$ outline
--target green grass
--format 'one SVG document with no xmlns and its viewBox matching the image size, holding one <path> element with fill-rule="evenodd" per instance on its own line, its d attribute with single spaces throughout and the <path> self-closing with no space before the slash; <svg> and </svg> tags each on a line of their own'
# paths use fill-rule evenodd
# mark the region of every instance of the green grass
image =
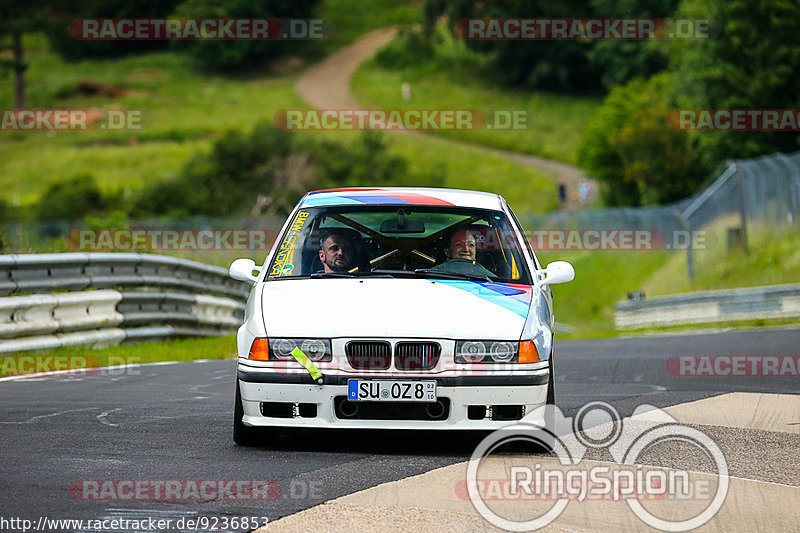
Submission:
<svg viewBox="0 0 800 533">
<path fill-rule="evenodd" d="M 178 53 L 164 52 L 111 60 L 66 63 L 48 49 L 40 37 L 28 38 L 29 88 L 26 106 L 30 108 L 79 108 L 120 109 L 141 112 L 142 128 L 138 130 L 108 130 L 1 133 L 0 138 L 0 185 L 3 197 L 16 203 L 27 204 L 35 200 L 49 182 L 81 173 L 91 173 L 104 190 L 124 188 L 133 190 L 145 183 L 174 175 L 189 158 L 199 150 L 208 149 L 216 133 L 229 129 L 249 129 L 258 120 L 271 120 L 277 109 L 306 107 L 293 90 L 293 78 L 253 77 L 238 79 L 205 76 L 193 70 L 191 59 Z M 120 98 L 80 97 L 70 92 L 77 81 L 85 79 L 113 84 L 128 89 L 129 93 Z M 11 81 L 0 84 L 0 108 L 11 108 Z"/>
<path fill-rule="evenodd" d="M 625 299 L 629 291 L 643 290 L 646 297 L 697 291 L 792 283 L 800 283 L 800 231 L 790 227 L 779 229 L 755 226 L 749 228 L 749 253 L 741 249 L 727 250 L 725 229 L 735 223 L 723 220 L 706 230 L 707 249 L 694 251 L 695 279 L 689 282 L 686 266 L 686 251 L 618 251 L 538 252 L 539 259 L 544 264 L 557 260 L 569 260 L 576 269 L 576 278 L 571 282 L 553 287 L 556 320 L 575 328 L 574 332 L 559 336 L 570 338 L 590 338 L 631 334 L 631 331 L 614 331 L 614 304 Z M 705 327 L 715 328 L 730 327 L 761 327 L 787 324 L 782 320 L 751 320 L 734 323 L 691 324 L 686 326 L 637 330 L 635 334 L 641 334 Z"/>
<path fill-rule="evenodd" d="M 23 374 L 30 363 L 22 364 L 20 357 L 34 357 L 44 365 L 48 365 L 48 370 L 57 368 L 56 364 L 71 364 L 75 368 L 99 368 L 112 366 L 173 361 L 188 361 L 212 359 L 229 359 L 237 357 L 235 334 L 217 337 L 170 340 L 154 343 L 131 344 L 95 349 L 84 347 L 66 347 L 29 354 L 2 357 L 2 377 Z M 54 356 L 62 358 L 60 363 L 55 360 L 46 362 L 43 356 Z"/>
<path fill-rule="evenodd" d="M 727 245 L 726 228 L 739 225 L 733 220 L 719 222 L 706 230 L 707 248 L 693 250 L 695 276 L 691 283 L 688 277 L 686 252 L 677 253 L 641 287 L 647 297 L 696 291 L 795 283 L 800 283 L 800 231 L 792 227 L 777 228 L 752 225 L 748 228 L 748 251 L 738 247 L 728 251 Z"/>
<path fill-rule="evenodd" d="M 670 258 L 670 253 L 662 251 L 632 251 L 621 251 L 538 252 L 537 255 L 544 266 L 551 261 L 562 260 L 569 261 L 575 268 L 575 279 L 569 283 L 552 286 L 554 298 L 554 313 L 556 321 L 576 329 L 566 334 L 559 334 L 559 338 L 590 338 L 616 335 L 614 328 L 614 304 L 619 301 L 625 299 L 628 292 L 639 289 L 646 280 Z"/>
<path fill-rule="evenodd" d="M 376 107 L 387 109 L 473 109 L 488 114 L 494 111 L 508 111 L 521 110 L 527 113 L 527 128 L 511 130 L 477 130 L 437 131 L 433 134 L 501 149 L 529 154 L 575 164 L 578 145 L 587 117 L 600 105 L 600 98 L 554 94 L 502 88 L 494 85 L 475 69 L 457 69 L 433 68 L 421 60 L 421 66 L 398 70 L 383 69 L 373 60 L 364 63 L 357 71 L 352 82 L 353 92 L 364 107 Z M 406 82 L 410 84 L 411 98 L 407 101 L 402 98 L 401 85 Z"/>
<path fill-rule="evenodd" d="M 271 121 L 276 110 L 289 108 L 300 109 L 309 107 L 294 93 L 295 76 L 281 77 L 252 75 L 235 78 L 204 75 L 194 69 L 191 58 L 174 52 L 163 52 L 110 60 L 97 60 L 66 63 L 50 50 L 41 35 L 26 37 L 29 91 L 27 108 L 82 108 L 119 109 L 141 111 L 143 127 L 139 130 L 102 130 L 46 132 L 3 132 L 0 137 L 0 197 L 13 204 L 29 205 L 34 202 L 50 183 L 82 173 L 92 173 L 104 191 L 126 190 L 133 194 L 146 183 L 171 177 L 198 151 L 208 150 L 221 131 L 231 129 L 248 130 L 259 120 Z M 408 159 L 413 171 L 446 174 L 445 186 L 500 192 L 519 212 L 543 212 L 555 207 L 550 177 L 543 173 L 466 146 L 458 146 L 433 138 L 390 135 L 391 151 Z M 79 80 L 91 80 L 123 87 L 130 92 L 121 98 L 79 97 L 71 92 Z M 345 143 L 352 142 L 359 132 L 298 132 L 299 137 L 326 138 Z M 10 80 L 0 83 L 0 108 L 11 107 L 11 84 Z M 349 10 L 349 2 L 332 2 L 338 9 Z M 398 13 L 406 12 L 410 7 L 398 6 Z M 416 181 L 417 187 L 432 184 Z M 370 20 L 371 25 L 383 20 Z"/>
</svg>

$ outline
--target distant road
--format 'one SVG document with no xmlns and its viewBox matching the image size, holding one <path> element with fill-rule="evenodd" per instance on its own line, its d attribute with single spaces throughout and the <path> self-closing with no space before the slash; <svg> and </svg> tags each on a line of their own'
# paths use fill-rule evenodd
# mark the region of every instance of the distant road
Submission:
<svg viewBox="0 0 800 533">
<path fill-rule="evenodd" d="M 306 70 L 297 81 L 295 88 L 300 96 L 317 109 L 351 109 L 361 107 L 350 89 L 351 78 L 361 63 L 373 56 L 378 49 L 391 41 L 396 33 L 395 28 L 384 28 L 369 32 L 361 37 L 352 44 L 343 48 Z M 555 183 L 562 182 L 566 185 L 569 191 L 577 191 L 581 175 L 578 168 L 563 162 L 546 159 L 526 154 L 501 150 L 469 143 L 470 149 L 502 157 L 527 167 L 534 168 L 551 176 Z M 464 145 L 468 144 L 438 136 L 437 141 Z M 424 133 L 404 131 L 403 134 L 424 137 Z M 591 189 L 596 195 L 597 183 L 593 180 L 588 180 L 591 185 Z M 567 207 L 572 207 L 578 203 L 570 200 Z"/>
</svg>

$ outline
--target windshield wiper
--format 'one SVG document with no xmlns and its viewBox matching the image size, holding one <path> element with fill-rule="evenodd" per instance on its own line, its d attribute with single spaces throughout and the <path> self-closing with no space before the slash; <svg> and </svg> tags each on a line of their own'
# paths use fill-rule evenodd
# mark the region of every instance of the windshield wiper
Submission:
<svg viewBox="0 0 800 533">
<path fill-rule="evenodd" d="M 386 276 L 396 277 L 397 276 L 415 277 L 414 272 L 410 271 L 403 270 L 387 269 L 374 269 L 370 271 L 362 273 L 362 275 L 369 276 L 369 275 Z"/>
<path fill-rule="evenodd" d="M 414 272 L 399 270 L 388 270 L 377 269 L 369 271 L 345 272 L 321 272 L 313 273 L 309 276 L 312 278 L 325 278 L 329 277 L 334 278 L 377 277 L 382 277 L 411 276 L 415 276 Z"/>
<path fill-rule="evenodd" d="M 376 269 L 371 271 L 355 272 L 351 273 L 347 272 L 322 272 L 312 273 L 309 277 L 313 279 L 326 278 L 345 278 L 368 277 L 379 277 L 383 276 L 394 277 L 422 277 L 444 279 L 451 279 L 492 282 L 493 280 L 486 276 L 475 275 L 426 269 L 417 269 L 413 271 L 382 269 Z"/>
<path fill-rule="evenodd" d="M 352 278 L 358 275 L 354 273 L 342 272 L 317 272 L 316 273 L 312 273 L 309 277 L 314 279 L 319 278 Z"/>
<path fill-rule="evenodd" d="M 433 277 L 443 279 L 457 279 L 475 281 L 483 281 L 492 282 L 493 280 L 486 276 L 474 275 L 428 269 L 417 269 L 413 272 L 418 275 L 423 275 L 427 277 Z"/>
</svg>

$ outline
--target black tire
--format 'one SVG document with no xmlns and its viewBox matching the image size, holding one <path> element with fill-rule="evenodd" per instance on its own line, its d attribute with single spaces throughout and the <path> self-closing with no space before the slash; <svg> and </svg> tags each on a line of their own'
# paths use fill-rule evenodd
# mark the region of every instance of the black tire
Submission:
<svg viewBox="0 0 800 533">
<path fill-rule="evenodd" d="M 555 409 L 556 405 L 555 392 L 555 387 L 554 364 L 553 353 L 549 359 L 549 377 L 546 401 L 546 405 L 548 408 L 545 413 L 545 423 L 548 433 L 556 437 L 555 418 Z M 543 446 L 543 451 L 550 454 L 553 450 L 553 445 Z M 549 442 L 552 438 L 551 436 L 548 440 Z"/>
<path fill-rule="evenodd" d="M 254 446 L 258 444 L 259 436 L 258 429 L 244 425 L 242 421 L 243 415 L 243 408 L 239 384 L 237 379 L 236 385 L 233 432 L 233 439 L 236 444 L 240 446 Z"/>
<path fill-rule="evenodd" d="M 552 442 L 554 441 L 555 429 L 555 393 L 553 361 L 552 353 L 549 362 L 549 378 L 546 396 L 546 405 L 552 407 L 545 410 L 545 424 L 546 430 L 538 431 L 534 442 L 530 439 L 515 440 L 508 444 L 509 451 L 516 453 L 526 454 L 530 453 L 541 454 L 551 454 L 554 448 Z"/>
</svg>

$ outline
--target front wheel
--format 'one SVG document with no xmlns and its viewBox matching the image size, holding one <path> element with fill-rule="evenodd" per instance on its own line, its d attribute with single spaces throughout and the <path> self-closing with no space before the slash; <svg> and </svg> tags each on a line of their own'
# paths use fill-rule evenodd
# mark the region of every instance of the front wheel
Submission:
<svg viewBox="0 0 800 533">
<path fill-rule="evenodd" d="M 545 427 L 549 433 L 555 437 L 557 437 L 555 424 L 556 420 L 555 411 L 556 407 L 555 392 L 554 362 L 553 356 L 552 352 L 549 361 L 549 377 L 546 400 L 545 417 Z M 552 452 L 552 446 L 550 446 L 544 451 L 548 452 Z"/>
<path fill-rule="evenodd" d="M 233 438 L 235 443 L 240 446 L 253 446 L 257 444 L 258 438 L 258 430 L 254 428 L 245 425 L 242 420 L 244 414 L 240 389 L 237 378 L 236 386 L 234 416 Z"/>
<path fill-rule="evenodd" d="M 546 395 L 546 403 L 544 413 L 544 428 L 539 429 L 533 435 L 520 438 L 513 440 L 508 444 L 510 451 L 515 452 L 522 453 L 551 454 L 554 449 L 555 439 L 557 438 L 555 424 L 555 393 L 553 359 L 552 353 L 549 362 L 549 377 Z"/>
</svg>

